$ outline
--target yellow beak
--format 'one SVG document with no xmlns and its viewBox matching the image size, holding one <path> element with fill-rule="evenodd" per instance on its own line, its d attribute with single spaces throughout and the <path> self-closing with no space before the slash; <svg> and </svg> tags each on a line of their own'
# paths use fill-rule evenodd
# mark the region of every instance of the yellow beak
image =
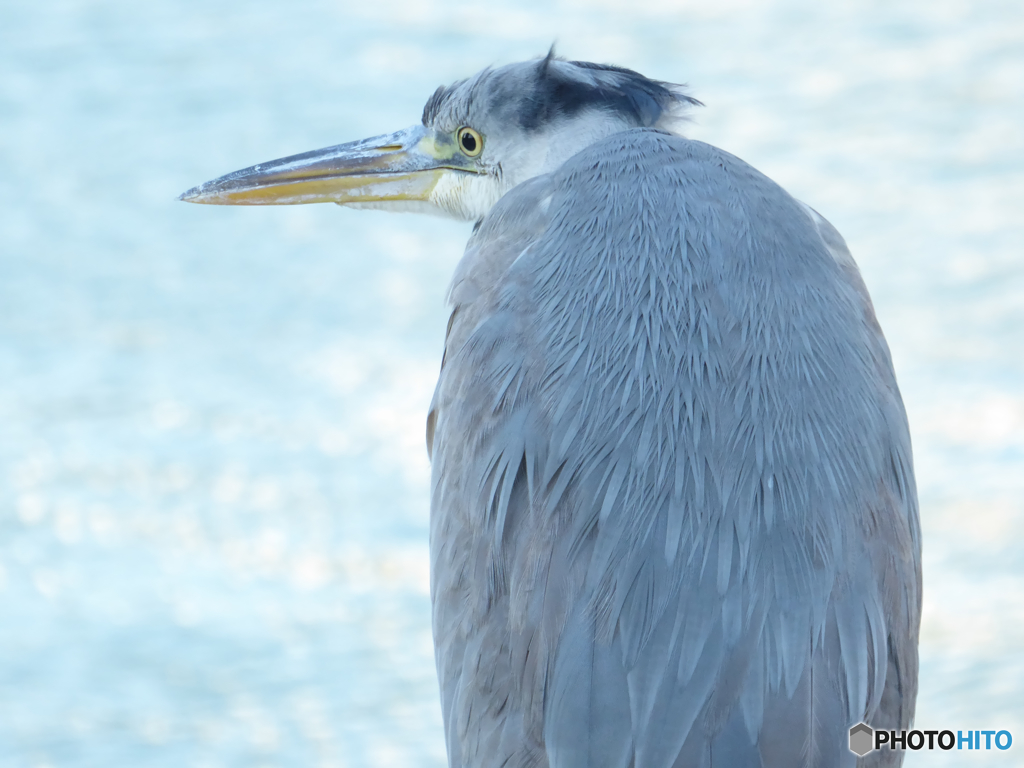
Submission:
<svg viewBox="0 0 1024 768">
<path fill-rule="evenodd" d="M 188 190 L 179 198 L 187 202 L 226 205 L 281 205 L 319 203 L 375 203 L 393 201 L 429 201 L 434 188 L 442 176 L 451 171 L 477 173 L 471 161 L 459 151 L 453 140 L 431 134 L 422 126 L 417 125 L 403 131 L 296 155 L 264 163 L 231 173 Z"/>
</svg>

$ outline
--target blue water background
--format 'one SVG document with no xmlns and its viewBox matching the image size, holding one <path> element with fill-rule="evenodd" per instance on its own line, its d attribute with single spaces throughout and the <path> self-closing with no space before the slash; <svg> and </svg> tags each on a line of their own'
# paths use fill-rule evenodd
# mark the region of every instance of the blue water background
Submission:
<svg viewBox="0 0 1024 768">
<path fill-rule="evenodd" d="M 554 41 L 569 57 L 619 63 L 661 79 L 686 82 L 707 105 L 687 132 L 747 159 L 825 215 L 843 232 L 862 268 L 890 343 L 913 429 L 925 544 L 925 595 L 918 722 L 923 728 L 1010 728 L 1016 741 L 1009 753 L 918 753 L 906 765 L 1024 764 L 1024 95 L 1024 5 L 1017 0 L 618 2 L 388 2 L 169 0 L 0 0 L 0 767 L 119 766 L 443 766 L 444 751 L 430 637 L 427 552 L 428 472 L 423 433 L 446 321 L 442 294 L 470 227 L 446 220 L 313 206 L 271 209 L 206 208 L 174 200 L 188 187 L 244 165 L 412 125 L 433 88 L 486 66 L 539 55 Z"/>
</svg>

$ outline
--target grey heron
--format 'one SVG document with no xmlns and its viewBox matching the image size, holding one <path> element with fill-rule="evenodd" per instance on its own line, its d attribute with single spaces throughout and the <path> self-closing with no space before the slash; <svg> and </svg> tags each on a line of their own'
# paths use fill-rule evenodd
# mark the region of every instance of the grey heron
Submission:
<svg viewBox="0 0 1024 768">
<path fill-rule="evenodd" d="M 191 189 L 181 199 L 212 204 L 336 204 L 445 213 L 477 224 L 449 289 L 451 311 L 439 379 L 426 423 L 432 473 L 430 553 L 434 638 L 449 764 L 470 767 L 626 768 L 897 765 L 903 752 L 884 749 L 859 760 L 848 748 L 848 730 L 861 720 L 878 729 L 906 729 L 915 713 L 921 597 L 920 535 L 909 431 L 889 352 L 863 281 L 842 237 L 824 218 L 747 164 L 721 149 L 678 135 L 678 121 L 695 100 L 678 87 L 618 67 L 548 57 L 491 69 L 434 92 L 413 128 L 252 166 Z"/>
</svg>

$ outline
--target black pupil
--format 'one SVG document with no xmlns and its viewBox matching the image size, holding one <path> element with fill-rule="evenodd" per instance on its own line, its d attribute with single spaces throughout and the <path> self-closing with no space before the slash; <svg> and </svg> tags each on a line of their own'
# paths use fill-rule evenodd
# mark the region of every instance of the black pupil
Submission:
<svg viewBox="0 0 1024 768">
<path fill-rule="evenodd" d="M 474 152 L 478 146 L 475 138 L 470 132 L 464 132 L 461 137 L 462 144 L 465 150 L 469 152 Z"/>
</svg>

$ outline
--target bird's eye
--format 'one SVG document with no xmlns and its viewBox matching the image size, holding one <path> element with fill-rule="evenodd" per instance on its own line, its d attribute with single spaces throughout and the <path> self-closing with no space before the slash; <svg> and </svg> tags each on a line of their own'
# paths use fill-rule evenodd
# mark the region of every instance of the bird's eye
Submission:
<svg viewBox="0 0 1024 768">
<path fill-rule="evenodd" d="M 472 128 L 467 126 L 460 128 L 457 132 L 459 146 L 463 153 L 471 157 L 475 157 L 481 153 L 483 145 L 483 140 L 480 134 Z"/>
</svg>

